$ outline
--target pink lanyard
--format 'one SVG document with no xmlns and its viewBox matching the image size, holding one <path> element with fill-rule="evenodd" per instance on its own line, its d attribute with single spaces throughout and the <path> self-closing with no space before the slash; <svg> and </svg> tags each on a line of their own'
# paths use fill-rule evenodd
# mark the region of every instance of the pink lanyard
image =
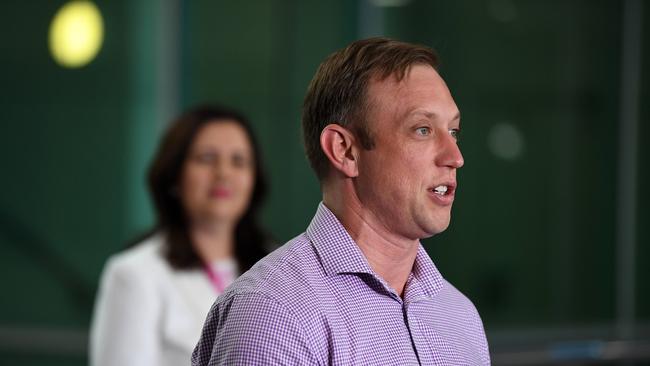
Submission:
<svg viewBox="0 0 650 366">
<path fill-rule="evenodd" d="M 225 289 L 226 286 L 222 278 L 210 265 L 206 264 L 204 266 L 205 271 L 217 294 L 222 294 Z"/>
</svg>

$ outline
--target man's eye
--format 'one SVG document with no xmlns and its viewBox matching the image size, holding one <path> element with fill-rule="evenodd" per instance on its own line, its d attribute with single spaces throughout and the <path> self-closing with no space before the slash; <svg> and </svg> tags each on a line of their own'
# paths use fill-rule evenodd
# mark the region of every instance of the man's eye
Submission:
<svg viewBox="0 0 650 366">
<path fill-rule="evenodd" d="M 460 136 L 460 129 L 451 129 L 450 131 L 449 129 L 449 134 L 457 141 L 459 140 Z"/>
<path fill-rule="evenodd" d="M 416 129 L 416 133 L 422 136 L 428 136 L 430 133 L 431 132 L 429 128 L 427 127 L 421 127 Z"/>
</svg>

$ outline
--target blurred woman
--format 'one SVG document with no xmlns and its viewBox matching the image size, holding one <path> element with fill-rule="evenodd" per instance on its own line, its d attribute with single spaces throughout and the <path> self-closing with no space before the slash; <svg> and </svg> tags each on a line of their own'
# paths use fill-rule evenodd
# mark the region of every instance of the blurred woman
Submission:
<svg viewBox="0 0 650 366">
<path fill-rule="evenodd" d="M 265 195 L 265 184 L 261 166 L 259 149 L 246 118 L 236 111 L 214 106 L 204 106 L 189 111 L 176 120 L 166 133 L 148 173 L 148 184 L 157 215 L 157 225 L 143 240 L 127 250 L 110 258 L 104 269 L 96 302 L 91 330 L 90 361 L 94 366 L 115 365 L 185 365 L 190 363 L 191 353 L 198 340 L 207 312 L 217 296 L 240 274 L 248 269 L 265 254 L 266 239 L 257 222 L 258 211 Z"/>
</svg>

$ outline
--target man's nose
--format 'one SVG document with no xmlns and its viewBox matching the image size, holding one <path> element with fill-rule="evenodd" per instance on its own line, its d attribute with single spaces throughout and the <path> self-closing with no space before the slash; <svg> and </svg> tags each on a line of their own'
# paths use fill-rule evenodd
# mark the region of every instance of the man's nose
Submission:
<svg viewBox="0 0 650 366">
<path fill-rule="evenodd" d="M 450 167 L 456 169 L 461 168 L 464 164 L 464 159 L 461 152 L 456 140 L 454 137 L 448 134 L 444 134 L 444 136 L 440 140 L 440 148 L 439 153 L 437 159 L 437 164 L 441 166 L 445 166 Z"/>
</svg>

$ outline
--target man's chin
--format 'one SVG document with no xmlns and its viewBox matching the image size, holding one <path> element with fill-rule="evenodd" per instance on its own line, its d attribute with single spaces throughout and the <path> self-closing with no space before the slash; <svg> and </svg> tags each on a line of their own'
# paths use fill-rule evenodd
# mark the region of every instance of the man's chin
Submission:
<svg viewBox="0 0 650 366">
<path fill-rule="evenodd" d="M 437 220 L 432 220 L 426 229 L 426 233 L 424 238 L 428 238 L 434 236 L 443 232 L 449 227 L 450 221 L 449 219 L 443 220 L 442 221 L 439 217 Z"/>
</svg>

